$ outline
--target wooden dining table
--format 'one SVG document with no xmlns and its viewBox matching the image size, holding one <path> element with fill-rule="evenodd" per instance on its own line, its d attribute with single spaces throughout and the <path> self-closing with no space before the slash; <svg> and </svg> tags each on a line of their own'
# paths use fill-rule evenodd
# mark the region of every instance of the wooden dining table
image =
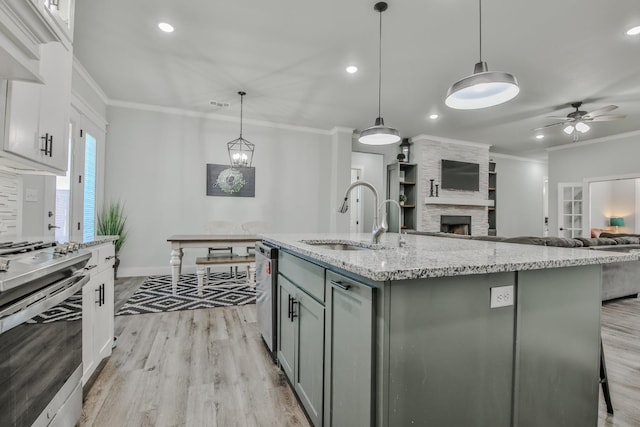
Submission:
<svg viewBox="0 0 640 427">
<path fill-rule="evenodd" d="M 210 248 L 245 247 L 250 246 L 262 240 L 258 235 L 244 234 L 202 234 L 200 235 L 172 235 L 167 240 L 171 245 L 171 252 L 170 263 L 172 274 L 172 287 L 175 293 L 182 269 L 183 248 Z"/>
</svg>

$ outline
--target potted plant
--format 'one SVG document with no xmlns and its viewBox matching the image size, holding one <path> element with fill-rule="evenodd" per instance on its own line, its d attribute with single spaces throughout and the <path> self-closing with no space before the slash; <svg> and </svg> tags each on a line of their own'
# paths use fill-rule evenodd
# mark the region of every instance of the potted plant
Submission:
<svg viewBox="0 0 640 427">
<path fill-rule="evenodd" d="M 97 235 L 110 236 L 119 236 L 115 243 L 114 281 L 117 277 L 117 270 L 120 262 L 119 253 L 127 237 L 127 232 L 125 228 L 127 218 L 124 214 L 124 205 L 118 201 L 116 202 L 111 202 L 106 206 L 103 209 L 102 213 L 97 215 Z"/>
<path fill-rule="evenodd" d="M 399 203 L 400 205 L 404 205 L 407 200 L 408 200 L 406 195 L 402 194 L 400 194 L 399 197 Z"/>
</svg>

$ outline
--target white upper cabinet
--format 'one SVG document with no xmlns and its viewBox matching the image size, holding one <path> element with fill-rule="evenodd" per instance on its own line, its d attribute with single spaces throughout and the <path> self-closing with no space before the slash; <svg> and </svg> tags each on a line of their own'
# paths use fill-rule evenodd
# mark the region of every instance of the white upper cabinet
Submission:
<svg viewBox="0 0 640 427">
<path fill-rule="evenodd" d="M 41 70 L 44 84 L 19 81 L 9 81 L 7 94 L 6 129 L 2 155 L 16 161 L 24 159 L 31 168 L 58 174 L 64 173 L 68 165 L 68 132 L 69 126 L 72 66 L 72 54 L 59 42 L 51 42 L 41 46 Z M 34 166 L 32 162 L 39 164 Z"/>
<path fill-rule="evenodd" d="M 70 51 L 73 37 L 73 15 L 75 0 L 0 0 L 0 79 L 36 82 L 43 82 L 40 67 L 40 45 L 54 41 L 62 43 Z"/>
</svg>

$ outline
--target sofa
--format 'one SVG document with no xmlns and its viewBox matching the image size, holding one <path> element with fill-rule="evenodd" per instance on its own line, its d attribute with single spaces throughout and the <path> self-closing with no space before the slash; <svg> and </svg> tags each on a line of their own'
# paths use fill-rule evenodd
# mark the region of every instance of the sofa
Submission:
<svg viewBox="0 0 640 427">
<path fill-rule="evenodd" d="M 555 237 L 522 236 L 512 237 L 488 236 L 469 236 L 438 232 L 427 232 L 413 231 L 412 234 L 436 236 L 461 239 L 491 241 L 507 243 L 536 245 L 556 247 L 581 248 L 588 250 L 601 250 L 626 252 L 634 250 L 640 251 L 640 234 L 628 234 L 601 232 L 598 237 L 587 238 L 579 237 L 575 238 Z M 606 301 L 619 298 L 640 296 L 640 261 L 636 262 L 627 262 L 603 264 L 603 287 L 602 300 Z"/>
</svg>

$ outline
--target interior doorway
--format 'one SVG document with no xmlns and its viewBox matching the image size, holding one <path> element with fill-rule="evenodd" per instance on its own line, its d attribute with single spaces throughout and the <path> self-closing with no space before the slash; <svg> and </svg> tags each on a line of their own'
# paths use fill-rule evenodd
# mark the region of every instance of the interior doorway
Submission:
<svg viewBox="0 0 640 427">
<path fill-rule="evenodd" d="M 640 176 L 634 175 L 623 175 L 625 176 L 612 177 L 590 178 L 585 180 L 588 221 L 589 229 L 596 234 L 600 231 L 637 234 L 640 229 Z"/>
</svg>

